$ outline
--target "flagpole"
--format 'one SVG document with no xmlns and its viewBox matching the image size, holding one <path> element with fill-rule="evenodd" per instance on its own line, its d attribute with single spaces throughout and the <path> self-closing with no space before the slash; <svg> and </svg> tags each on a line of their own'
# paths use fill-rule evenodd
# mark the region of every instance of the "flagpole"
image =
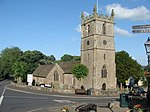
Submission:
<svg viewBox="0 0 150 112">
<path fill-rule="evenodd" d="M 97 1 L 97 14 L 98 12 L 98 0 Z"/>
</svg>

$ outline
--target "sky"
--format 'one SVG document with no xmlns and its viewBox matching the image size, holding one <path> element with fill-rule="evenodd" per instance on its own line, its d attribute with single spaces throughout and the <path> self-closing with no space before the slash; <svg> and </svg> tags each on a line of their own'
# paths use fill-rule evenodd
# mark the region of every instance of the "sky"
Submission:
<svg viewBox="0 0 150 112">
<path fill-rule="evenodd" d="M 84 12 L 87 16 L 93 13 L 93 8 L 97 1 L 97 0 L 0 0 L 0 52 L 7 47 L 11 48 L 12 47 L 19 47 L 22 51 L 33 50 L 37 50 L 48 56 L 54 55 L 58 61 L 64 54 L 76 55 L 80 56 L 81 36 L 80 26 L 81 22 L 81 13 Z M 150 11 L 149 0 L 98 0 L 98 12 L 100 14 L 106 15 L 110 15 L 111 9 L 114 9 L 115 15 L 115 27 L 114 25 L 115 33 L 115 46 L 116 52 L 124 50 L 124 51 L 128 52 L 131 57 L 136 60 L 139 64 L 143 65 L 147 65 L 147 56 L 145 50 L 144 44 L 147 40 L 150 35 L 149 33 L 132 33 L 132 26 L 139 25 L 145 25 L 150 24 Z"/>
</svg>

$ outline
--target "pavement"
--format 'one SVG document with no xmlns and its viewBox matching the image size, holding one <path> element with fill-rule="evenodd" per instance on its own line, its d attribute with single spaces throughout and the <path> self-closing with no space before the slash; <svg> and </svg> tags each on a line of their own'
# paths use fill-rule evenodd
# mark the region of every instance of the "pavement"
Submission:
<svg viewBox="0 0 150 112">
<path fill-rule="evenodd" d="M 97 112 L 125 112 L 129 109 L 127 108 L 122 108 L 119 106 L 114 106 L 111 108 L 103 106 L 97 106 Z M 65 108 L 69 109 L 69 112 L 78 112 L 74 110 L 80 105 L 78 104 L 76 105 L 69 105 L 67 106 L 66 104 Z M 55 112 L 61 112 L 61 109 L 63 109 L 63 107 L 60 109 L 55 110 Z M 63 112 L 63 111 L 62 110 L 62 112 Z M 94 110 L 94 112 L 95 112 L 95 111 Z"/>
<path fill-rule="evenodd" d="M 125 112 L 129 109 L 127 108 L 122 108 L 119 106 L 115 106 L 111 108 L 106 107 L 102 106 L 97 106 L 97 112 Z M 80 106 L 78 105 L 66 105 L 65 108 L 69 109 L 69 112 L 77 112 L 79 111 L 75 111 L 76 107 Z M 52 109 L 48 110 L 51 112 L 55 112 L 53 111 L 58 112 L 64 112 L 61 110 L 65 107 L 60 107 L 62 108 L 57 108 L 50 110 Z M 96 111 L 92 111 L 90 112 L 94 112 Z"/>
</svg>

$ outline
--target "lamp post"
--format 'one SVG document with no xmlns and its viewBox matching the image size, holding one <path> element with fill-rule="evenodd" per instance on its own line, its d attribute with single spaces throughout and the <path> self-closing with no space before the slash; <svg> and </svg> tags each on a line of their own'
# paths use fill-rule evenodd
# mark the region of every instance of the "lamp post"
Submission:
<svg viewBox="0 0 150 112">
<path fill-rule="evenodd" d="M 144 43 L 145 49 L 146 49 L 146 53 L 148 57 L 148 66 L 150 66 L 150 38 L 148 37 L 147 41 Z M 148 89 L 147 89 L 147 105 L 148 105 L 148 107 L 150 107 L 150 76 L 147 76 L 147 80 L 148 80 Z M 150 70 L 147 71 L 150 72 Z M 148 68 L 150 68 L 148 67 Z"/>
</svg>

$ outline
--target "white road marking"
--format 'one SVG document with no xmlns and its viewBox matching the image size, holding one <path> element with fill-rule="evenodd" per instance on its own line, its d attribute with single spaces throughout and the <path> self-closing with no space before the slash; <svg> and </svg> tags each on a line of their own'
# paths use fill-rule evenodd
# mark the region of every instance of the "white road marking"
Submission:
<svg viewBox="0 0 150 112">
<path fill-rule="evenodd" d="M 22 90 L 12 89 L 12 88 L 9 88 L 7 87 L 8 90 L 17 91 L 17 92 L 22 92 L 22 93 L 29 93 L 29 94 L 34 94 L 34 93 L 31 92 L 23 91 Z M 35 94 L 37 94 L 35 93 Z"/>
<path fill-rule="evenodd" d="M 4 96 L 1 96 L 0 99 L 0 106 L 1 106 Z"/>
<path fill-rule="evenodd" d="M 62 103 L 77 103 L 69 100 L 68 100 L 54 100 L 55 102 Z"/>
<path fill-rule="evenodd" d="M 0 98 L 0 107 L 2 103 L 2 102 L 4 98 L 4 96 L 6 89 L 7 86 L 5 86 L 5 87 Z"/>
<path fill-rule="evenodd" d="M 28 112 L 32 112 L 44 109 L 42 108 L 39 108 L 35 109 L 27 111 Z"/>
</svg>

